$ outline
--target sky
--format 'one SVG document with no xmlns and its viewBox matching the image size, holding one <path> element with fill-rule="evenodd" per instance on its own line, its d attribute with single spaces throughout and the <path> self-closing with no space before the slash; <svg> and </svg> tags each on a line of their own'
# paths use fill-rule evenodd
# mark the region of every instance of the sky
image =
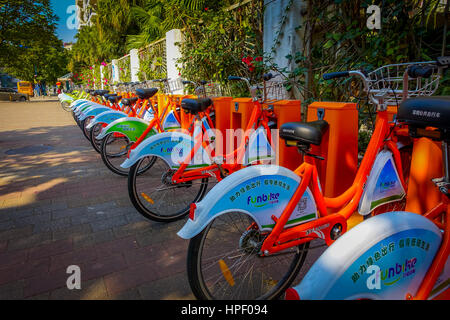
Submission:
<svg viewBox="0 0 450 320">
<path fill-rule="evenodd" d="M 75 16 L 74 5 L 75 7 L 75 0 L 51 0 L 51 5 L 54 12 L 59 18 L 57 29 L 57 36 L 65 42 L 75 42 L 74 37 L 77 32 L 76 28 L 74 28 Z M 69 9 L 69 13 L 67 12 Z"/>
</svg>

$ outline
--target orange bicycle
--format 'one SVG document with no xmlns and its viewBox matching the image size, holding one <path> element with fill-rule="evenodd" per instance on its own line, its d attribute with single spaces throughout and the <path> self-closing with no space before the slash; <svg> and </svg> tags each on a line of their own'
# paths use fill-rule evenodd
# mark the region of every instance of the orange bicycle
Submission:
<svg viewBox="0 0 450 320">
<path fill-rule="evenodd" d="M 310 145 L 319 145 L 328 128 L 328 123 L 323 120 L 307 123 L 287 123 L 281 126 L 280 136 L 290 146 L 296 147 L 306 160 L 294 172 L 279 166 L 254 166 L 242 169 L 224 179 L 213 188 L 201 202 L 193 205 L 188 221 L 177 234 L 184 239 L 190 239 L 187 261 L 187 269 L 190 287 L 198 299 L 273 299 L 279 297 L 294 280 L 304 265 L 311 241 L 319 239 L 330 245 L 347 231 L 347 221 L 357 209 L 361 214 L 368 215 L 378 206 L 395 201 L 402 201 L 406 194 L 406 181 L 408 173 L 403 170 L 406 166 L 403 160 L 410 159 L 410 148 L 400 148 L 411 144 L 406 125 L 388 122 L 387 105 L 396 105 L 411 96 L 430 95 L 437 89 L 439 82 L 439 72 L 448 66 L 433 61 L 428 62 L 387 65 L 367 74 L 360 71 L 350 71 L 328 74 L 323 77 L 329 79 L 340 77 L 355 76 L 363 80 L 365 91 L 377 109 L 377 119 L 375 129 L 352 186 L 341 195 L 335 198 L 323 197 L 315 163 L 325 156 L 312 153 Z"/>
<path fill-rule="evenodd" d="M 250 89 L 254 104 L 252 113 L 246 129 L 238 141 L 238 147 L 228 154 L 223 155 L 215 152 L 217 133 L 212 131 L 213 125 L 207 111 L 212 105 L 211 99 L 183 99 L 181 108 L 195 117 L 188 133 L 175 132 L 156 135 L 142 143 L 130 152 L 129 158 L 121 166 L 125 168 L 131 167 L 128 182 L 129 196 L 136 209 L 144 216 L 155 221 L 168 222 L 183 218 L 189 213 L 191 204 L 202 199 L 207 189 L 209 178 L 213 177 L 219 181 L 245 166 L 274 158 L 270 121 L 274 117 L 273 110 L 264 104 L 257 96 L 257 87 L 251 85 L 248 79 L 231 76 L 228 80 L 237 81 L 245 81 Z M 144 174 L 139 174 L 146 158 L 152 158 L 155 164 Z M 259 143 L 261 147 L 254 153 L 249 152 L 253 143 Z M 265 80 L 270 80 L 273 76 L 267 73 Z"/>
<path fill-rule="evenodd" d="M 298 286 L 290 289 L 286 292 L 286 299 L 372 299 L 399 300 L 450 299 L 450 261 L 448 257 L 450 250 L 450 210 L 449 205 L 450 189 L 450 160 L 449 156 L 450 128 L 450 97 L 436 97 L 428 98 L 420 97 L 407 100 L 400 106 L 397 119 L 409 126 L 409 133 L 415 141 L 412 158 L 413 165 L 428 163 L 432 163 L 438 168 L 436 174 L 444 173 L 443 177 L 433 177 L 433 173 L 429 174 L 424 166 L 420 165 L 420 175 L 414 175 L 415 179 L 410 182 L 412 186 L 417 185 L 425 194 L 408 194 L 410 202 L 426 203 L 430 198 L 436 198 L 430 209 L 423 212 L 418 210 L 414 213 L 407 211 L 386 213 L 365 221 L 354 228 L 340 238 L 319 257 Z M 421 208 L 416 208 L 408 203 L 407 210 L 415 210 Z M 428 176 L 427 181 L 420 181 L 422 175 Z M 439 152 L 440 142 L 442 151 L 441 158 Z M 435 190 L 430 189 L 434 183 Z"/>
</svg>

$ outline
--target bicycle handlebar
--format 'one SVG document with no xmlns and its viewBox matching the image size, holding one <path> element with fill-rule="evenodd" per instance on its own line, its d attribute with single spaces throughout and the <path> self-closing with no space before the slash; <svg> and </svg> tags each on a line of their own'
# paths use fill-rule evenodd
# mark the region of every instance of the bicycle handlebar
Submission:
<svg viewBox="0 0 450 320">
<path fill-rule="evenodd" d="M 329 80 L 337 78 L 346 77 L 348 77 L 350 73 L 349 71 L 344 71 L 340 72 L 337 72 L 327 73 L 323 75 L 323 79 L 325 80 Z"/>
<path fill-rule="evenodd" d="M 417 77 L 427 78 L 431 77 L 431 76 L 433 72 L 433 68 L 429 67 L 415 66 L 414 65 L 409 68 L 408 69 L 408 76 L 412 78 L 419 78 Z"/>
<path fill-rule="evenodd" d="M 441 56 L 443 57 L 438 57 L 436 63 L 437 65 L 441 67 L 450 66 L 450 56 Z"/>
</svg>

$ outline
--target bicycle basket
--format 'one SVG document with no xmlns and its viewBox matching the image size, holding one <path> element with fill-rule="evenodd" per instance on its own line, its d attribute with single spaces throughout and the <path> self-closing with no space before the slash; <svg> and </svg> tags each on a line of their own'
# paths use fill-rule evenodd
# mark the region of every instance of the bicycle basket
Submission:
<svg viewBox="0 0 450 320">
<path fill-rule="evenodd" d="M 265 89 L 263 85 L 262 85 L 264 92 L 263 91 L 264 102 L 275 102 L 281 100 L 286 100 L 290 99 L 290 95 L 286 88 L 286 81 L 266 81 L 265 84 Z"/>
<path fill-rule="evenodd" d="M 407 63 L 386 65 L 371 72 L 367 75 L 368 80 L 366 89 L 367 91 L 371 102 L 378 105 L 380 100 L 378 99 L 382 98 L 384 103 L 389 106 L 397 106 L 405 99 L 420 96 L 430 96 L 438 89 L 440 76 L 439 69 L 433 62 L 417 62 L 415 63 Z M 408 77 L 407 73 L 409 68 L 414 65 L 425 67 L 432 67 L 432 75 L 428 78 L 421 78 L 423 77 L 414 78 Z M 404 77 L 409 78 L 404 83 Z"/>
<path fill-rule="evenodd" d="M 164 87 L 164 93 L 167 94 L 172 94 L 177 91 L 181 90 L 182 91 L 184 90 L 184 86 L 181 78 L 177 78 L 179 79 L 171 80 L 165 82 Z"/>
<path fill-rule="evenodd" d="M 219 83 L 213 82 L 208 82 L 208 83 L 204 85 L 205 91 L 205 96 L 208 97 L 212 98 L 215 97 L 220 97 L 225 95 L 226 93 L 226 87 L 225 87 Z"/>
</svg>

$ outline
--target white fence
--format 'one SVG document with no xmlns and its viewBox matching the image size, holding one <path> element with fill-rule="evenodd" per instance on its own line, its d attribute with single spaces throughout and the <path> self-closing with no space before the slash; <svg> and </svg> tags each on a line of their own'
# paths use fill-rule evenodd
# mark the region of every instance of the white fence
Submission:
<svg viewBox="0 0 450 320">
<path fill-rule="evenodd" d="M 141 49 L 133 49 L 126 55 L 120 58 L 114 60 L 110 63 L 101 66 L 101 88 L 104 89 L 106 85 L 128 82 L 133 82 L 165 78 L 176 81 L 180 78 L 177 63 L 177 61 L 181 56 L 180 48 L 176 44 L 182 42 L 183 38 L 181 30 L 177 29 L 173 29 L 166 33 L 166 37 L 155 42 Z"/>
</svg>

